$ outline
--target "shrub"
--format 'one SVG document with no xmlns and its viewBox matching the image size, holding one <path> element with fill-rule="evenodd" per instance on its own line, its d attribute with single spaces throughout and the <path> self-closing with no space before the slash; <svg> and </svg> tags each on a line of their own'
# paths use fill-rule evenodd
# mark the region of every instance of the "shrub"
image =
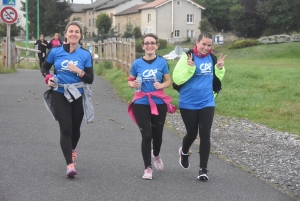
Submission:
<svg viewBox="0 0 300 201">
<path fill-rule="evenodd" d="M 260 45 L 260 42 L 258 40 L 254 39 L 242 39 L 244 40 L 239 40 L 234 43 L 229 49 L 237 49 L 249 47 L 254 46 Z"/>
<path fill-rule="evenodd" d="M 167 40 L 161 39 L 159 39 L 159 41 L 160 45 L 158 49 L 165 49 L 167 45 Z"/>
<path fill-rule="evenodd" d="M 144 52 L 144 50 L 142 48 L 142 40 L 136 40 L 135 42 L 135 46 L 136 52 Z"/>
<path fill-rule="evenodd" d="M 137 59 L 145 55 L 145 53 L 137 52 L 136 53 L 136 59 Z"/>
</svg>

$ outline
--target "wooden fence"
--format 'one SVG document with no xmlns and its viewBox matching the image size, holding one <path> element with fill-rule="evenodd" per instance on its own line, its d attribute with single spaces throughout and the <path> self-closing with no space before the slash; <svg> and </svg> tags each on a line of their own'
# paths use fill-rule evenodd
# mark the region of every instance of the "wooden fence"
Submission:
<svg viewBox="0 0 300 201">
<path fill-rule="evenodd" d="M 92 46 L 92 53 L 94 58 L 94 62 L 97 61 L 100 63 L 105 60 L 105 61 L 109 61 L 111 62 L 113 67 L 116 67 L 124 72 L 128 75 L 133 61 L 136 59 L 135 50 L 135 39 L 127 38 L 109 38 L 103 41 L 98 41 L 98 43 L 92 43 L 89 45 L 86 43 L 84 43 L 84 47 L 88 49 L 89 46 Z M 99 58 L 95 58 L 94 55 L 97 54 Z"/>
<path fill-rule="evenodd" d="M 92 47 L 91 53 L 93 56 L 94 65 L 97 60 L 98 64 L 104 61 L 108 61 L 111 62 L 113 67 L 116 67 L 124 72 L 128 75 L 133 61 L 136 59 L 135 48 L 135 39 L 127 38 L 109 38 L 103 41 L 98 41 L 98 43 L 93 42 L 89 43 L 85 42 L 83 45 L 87 50 L 90 47 Z M 40 50 L 30 48 L 26 48 L 17 46 L 14 44 L 10 44 L 12 45 L 11 52 L 12 61 L 11 63 L 11 67 L 16 68 L 16 63 L 19 67 L 21 61 L 26 61 L 26 65 L 28 68 L 29 62 L 35 62 L 38 67 L 38 59 L 37 54 Z M 5 51 L 2 51 L 2 56 L 3 66 L 7 67 L 6 55 Z M 2 40 L 2 50 L 6 49 L 5 45 L 6 43 Z M 27 56 L 32 54 L 36 54 L 34 58 Z M 99 57 L 94 57 L 96 53 Z M 26 51 L 25 55 L 22 51 Z M 20 56 L 23 55 L 23 57 Z"/>
</svg>

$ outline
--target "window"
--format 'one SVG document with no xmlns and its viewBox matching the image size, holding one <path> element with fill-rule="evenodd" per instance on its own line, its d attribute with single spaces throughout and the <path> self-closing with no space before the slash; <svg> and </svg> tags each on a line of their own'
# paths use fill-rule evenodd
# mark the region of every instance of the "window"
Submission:
<svg viewBox="0 0 300 201">
<path fill-rule="evenodd" d="M 150 28 L 146 28 L 144 33 L 147 34 L 148 33 L 152 33 L 152 29 Z"/>
<path fill-rule="evenodd" d="M 136 21 L 135 23 L 134 21 L 133 27 L 136 27 L 137 25 Z"/>
<path fill-rule="evenodd" d="M 91 19 L 89 19 L 89 26 L 91 26 Z"/>
<path fill-rule="evenodd" d="M 176 3 L 177 6 L 180 6 L 181 5 L 181 1 L 179 0 L 177 0 Z"/>
<path fill-rule="evenodd" d="M 94 17 L 92 20 L 92 24 L 94 27 Z"/>
<path fill-rule="evenodd" d="M 191 38 L 195 37 L 194 36 L 194 30 L 187 30 L 187 32 L 186 37 Z"/>
<path fill-rule="evenodd" d="M 151 14 L 148 14 L 148 23 L 151 23 Z"/>
<path fill-rule="evenodd" d="M 192 14 L 187 14 L 187 23 L 194 23 L 194 15 Z"/>
<path fill-rule="evenodd" d="M 175 30 L 174 38 L 175 36 L 175 38 L 179 38 L 180 36 L 180 30 Z"/>
<path fill-rule="evenodd" d="M 120 32 L 120 23 L 118 23 L 117 26 L 117 32 Z"/>
</svg>

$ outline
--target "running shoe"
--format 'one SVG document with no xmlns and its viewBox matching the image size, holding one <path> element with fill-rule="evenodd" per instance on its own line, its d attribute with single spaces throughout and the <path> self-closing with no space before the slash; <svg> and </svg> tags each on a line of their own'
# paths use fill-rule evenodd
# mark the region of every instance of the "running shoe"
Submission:
<svg viewBox="0 0 300 201">
<path fill-rule="evenodd" d="M 72 160 L 74 164 L 75 166 L 76 164 L 77 154 L 76 149 L 73 149 L 72 152 Z"/>
<path fill-rule="evenodd" d="M 67 173 L 66 173 L 68 178 L 72 178 L 73 177 L 77 174 L 74 163 L 70 163 L 72 164 L 67 165 Z"/>
<path fill-rule="evenodd" d="M 205 181 L 207 181 L 209 179 L 207 175 L 208 170 L 203 168 L 200 168 L 199 173 L 197 178 L 200 180 Z"/>
<path fill-rule="evenodd" d="M 149 166 L 150 167 L 146 167 L 148 168 L 144 170 L 144 174 L 142 178 L 148 180 L 152 180 L 152 168 Z"/>
<path fill-rule="evenodd" d="M 158 156 L 154 156 L 153 151 L 152 149 L 152 157 L 154 161 L 154 165 L 157 170 L 163 170 L 164 166 L 163 161 L 161 159 L 160 155 Z"/>
<path fill-rule="evenodd" d="M 185 154 L 183 154 L 182 150 L 182 146 L 179 150 L 179 156 L 180 154 L 179 162 L 181 166 L 185 169 L 188 169 L 189 167 L 190 166 L 188 156 L 189 158 L 189 153 Z"/>
</svg>

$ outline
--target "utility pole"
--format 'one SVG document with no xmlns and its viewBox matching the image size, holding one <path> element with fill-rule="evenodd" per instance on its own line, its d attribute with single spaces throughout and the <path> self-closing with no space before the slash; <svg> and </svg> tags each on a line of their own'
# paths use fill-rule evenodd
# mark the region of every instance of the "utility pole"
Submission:
<svg viewBox="0 0 300 201">
<path fill-rule="evenodd" d="M 41 0 L 37 0 L 37 41 L 39 39 L 40 33 L 40 11 L 39 13 L 40 9 L 40 7 L 39 3 L 40 5 L 39 1 Z"/>
<path fill-rule="evenodd" d="M 26 0 L 25 5 L 25 9 L 26 11 L 25 10 L 26 14 L 26 48 L 28 48 L 28 0 Z"/>
</svg>

